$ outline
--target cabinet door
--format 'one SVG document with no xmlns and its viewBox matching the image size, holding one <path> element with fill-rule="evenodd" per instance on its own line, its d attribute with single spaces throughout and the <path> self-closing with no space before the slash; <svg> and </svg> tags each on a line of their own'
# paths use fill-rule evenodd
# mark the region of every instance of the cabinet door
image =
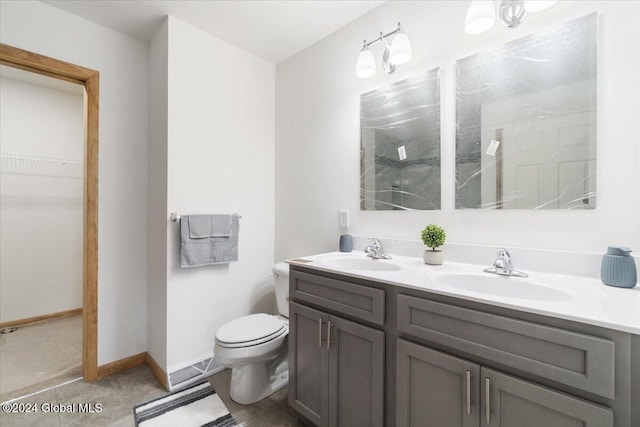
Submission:
<svg viewBox="0 0 640 427">
<path fill-rule="evenodd" d="M 396 364 L 396 427 L 444 427 L 477 427 L 479 423 L 479 365 L 400 339 L 397 341 Z"/>
<path fill-rule="evenodd" d="M 352 427 L 357 426 L 382 427 L 384 423 L 384 332 L 330 315 L 327 326 L 327 335 L 329 354 L 329 425 L 333 427 Z"/>
<path fill-rule="evenodd" d="M 326 339 L 325 331 L 328 318 L 326 314 L 295 303 L 290 303 L 289 332 L 289 376 L 288 395 L 289 403 L 293 408 L 319 427 L 328 427 L 328 354 L 325 343 Z"/>
<path fill-rule="evenodd" d="M 482 426 L 519 427 L 613 427 L 613 414 L 610 409 L 585 401 L 557 391 L 491 370 L 487 368 L 481 368 L 481 384 L 483 404 Z"/>
</svg>

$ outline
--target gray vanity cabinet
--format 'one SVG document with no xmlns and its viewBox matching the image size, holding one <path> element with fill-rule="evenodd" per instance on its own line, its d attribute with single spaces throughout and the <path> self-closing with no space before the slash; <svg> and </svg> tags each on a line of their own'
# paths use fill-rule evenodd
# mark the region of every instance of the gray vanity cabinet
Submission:
<svg viewBox="0 0 640 427">
<path fill-rule="evenodd" d="M 317 426 L 361 426 L 382 427 L 384 423 L 384 332 L 317 310 L 295 303 L 290 303 L 290 363 L 289 404 Z"/>
<path fill-rule="evenodd" d="M 325 340 L 323 323 L 325 326 L 328 319 L 326 314 L 310 308 L 296 304 L 290 302 L 289 311 L 289 381 L 288 392 L 290 405 L 309 420 L 318 426 L 327 426 L 328 418 L 328 353 L 323 345 Z"/>
<path fill-rule="evenodd" d="M 480 365 L 404 340 L 398 339 L 396 350 L 396 427 L 438 426 L 459 427 L 478 427 L 480 420 L 480 391 L 479 387 Z"/>
<path fill-rule="evenodd" d="M 573 426 L 590 427 L 613 427 L 613 412 L 609 409 L 544 387 L 414 343 L 399 339 L 397 344 L 396 393 L 397 404 L 396 423 L 397 427 L 442 427 L 489 427 L 493 426 L 510 427 L 569 427 Z"/>
<path fill-rule="evenodd" d="M 308 268 L 302 265 L 291 265 L 290 277 L 289 404 L 312 424 L 321 427 L 395 427 L 574 427 L 640 427 L 640 411 L 637 397 L 640 393 L 640 336 L 589 325 L 464 300 Z"/>
<path fill-rule="evenodd" d="M 330 331 L 329 342 L 329 426 L 361 426 L 382 427 L 384 422 L 384 332 L 334 316 L 329 316 L 327 331 Z"/>
</svg>

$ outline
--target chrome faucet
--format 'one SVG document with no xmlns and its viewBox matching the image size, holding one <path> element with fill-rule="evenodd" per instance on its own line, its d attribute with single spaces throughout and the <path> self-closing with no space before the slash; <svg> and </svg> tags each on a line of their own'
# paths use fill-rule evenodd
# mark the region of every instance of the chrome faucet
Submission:
<svg viewBox="0 0 640 427">
<path fill-rule="evenodd" d="M 503 248 L 498 248 L 498 256 L 494 262 L 493 267 L 488 268 L 484 269 L 484 272 L 492 273 L 502 275 L 508 276 L 523 277 L 528 277 L 528 275 L 513 268 L 511 257 L 508 251 Z"/>
<path fill-rule="evenodd" d="M 392 259 L 392 257 L 384 253 L 384 249 L 380 241 L 374 238 L 368 239 L 373 243 L 364 249 L 364 251 L 368 257 L 375 259 Z"/>
</svg>

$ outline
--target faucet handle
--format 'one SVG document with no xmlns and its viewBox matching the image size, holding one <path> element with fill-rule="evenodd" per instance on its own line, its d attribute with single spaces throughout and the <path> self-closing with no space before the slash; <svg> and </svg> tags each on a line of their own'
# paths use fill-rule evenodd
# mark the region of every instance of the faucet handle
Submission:
<svg viewBox="0 0 640 427">
<path fill-rule="evenodd" d="M 510 253 L 504 248 L 499 248 L 498 251 L 498 257 L 503 257 L 509 259 L 510 257 Z"/>
<path fill-rule="evenodd" d="M 382 246 L 381 242 L 376 238 L 369 238 L 370 242 L 371 242 L 373 247 L 377 249 L 381 248 Z"/>
<path fill-rule="evenodd" d="M 510 254 L 505 248 L 498 248 L 498 256 L 494 262 L 493 267 L 485 269 L 483 270 L 486 272 L 502 275 L 510 276 L 523 277 L 528 277 L 527 274 L 520 271 L 514 269 Z"/>
<path fill-rule="evenodd" d="M 364 249 L 364 252 L 368 254 L 369 257 L 376 259 L 391 259 L 391 257 L 385 254 L 382 244 L 378 239 L 374 238 L 370 238 L 371 244 Z"/>
<path fill-rule="evenodd" d="M 502 275 L 503 274 L 511 275 L 513 270 L 511 258 L 509 252 L 503 248 L 498 248 L 498 257 L 494 263 L 494 266 L 498 269 L 503 271 Z"/>
<path fill-rule="evenodd" d="M 377 251 L 377 250 L 379 246 L 375 243 L 380 243 L 373 238 L 369 238 L 369 240 L 371 244 L 365 247 L 364 250 L 365 253 L 370 254 L 375 251 Z"/>
</svg>

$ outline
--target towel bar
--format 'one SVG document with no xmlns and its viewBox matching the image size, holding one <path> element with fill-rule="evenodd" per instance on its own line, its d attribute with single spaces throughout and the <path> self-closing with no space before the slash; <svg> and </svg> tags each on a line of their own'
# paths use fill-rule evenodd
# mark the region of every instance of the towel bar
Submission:
<svg viewBox="0 0 640 427">
<path fill-rule="evenodd" d="M 181 216 L 176 213 L 170 213 L 170 220 L 173 222 L 179 222 L 181 217 Z M 238 218 L 242 218 L 242 215 L 241 215 L 237 213 L 234 213 L 232 214 L 238 216 Z"/>
</svg>

